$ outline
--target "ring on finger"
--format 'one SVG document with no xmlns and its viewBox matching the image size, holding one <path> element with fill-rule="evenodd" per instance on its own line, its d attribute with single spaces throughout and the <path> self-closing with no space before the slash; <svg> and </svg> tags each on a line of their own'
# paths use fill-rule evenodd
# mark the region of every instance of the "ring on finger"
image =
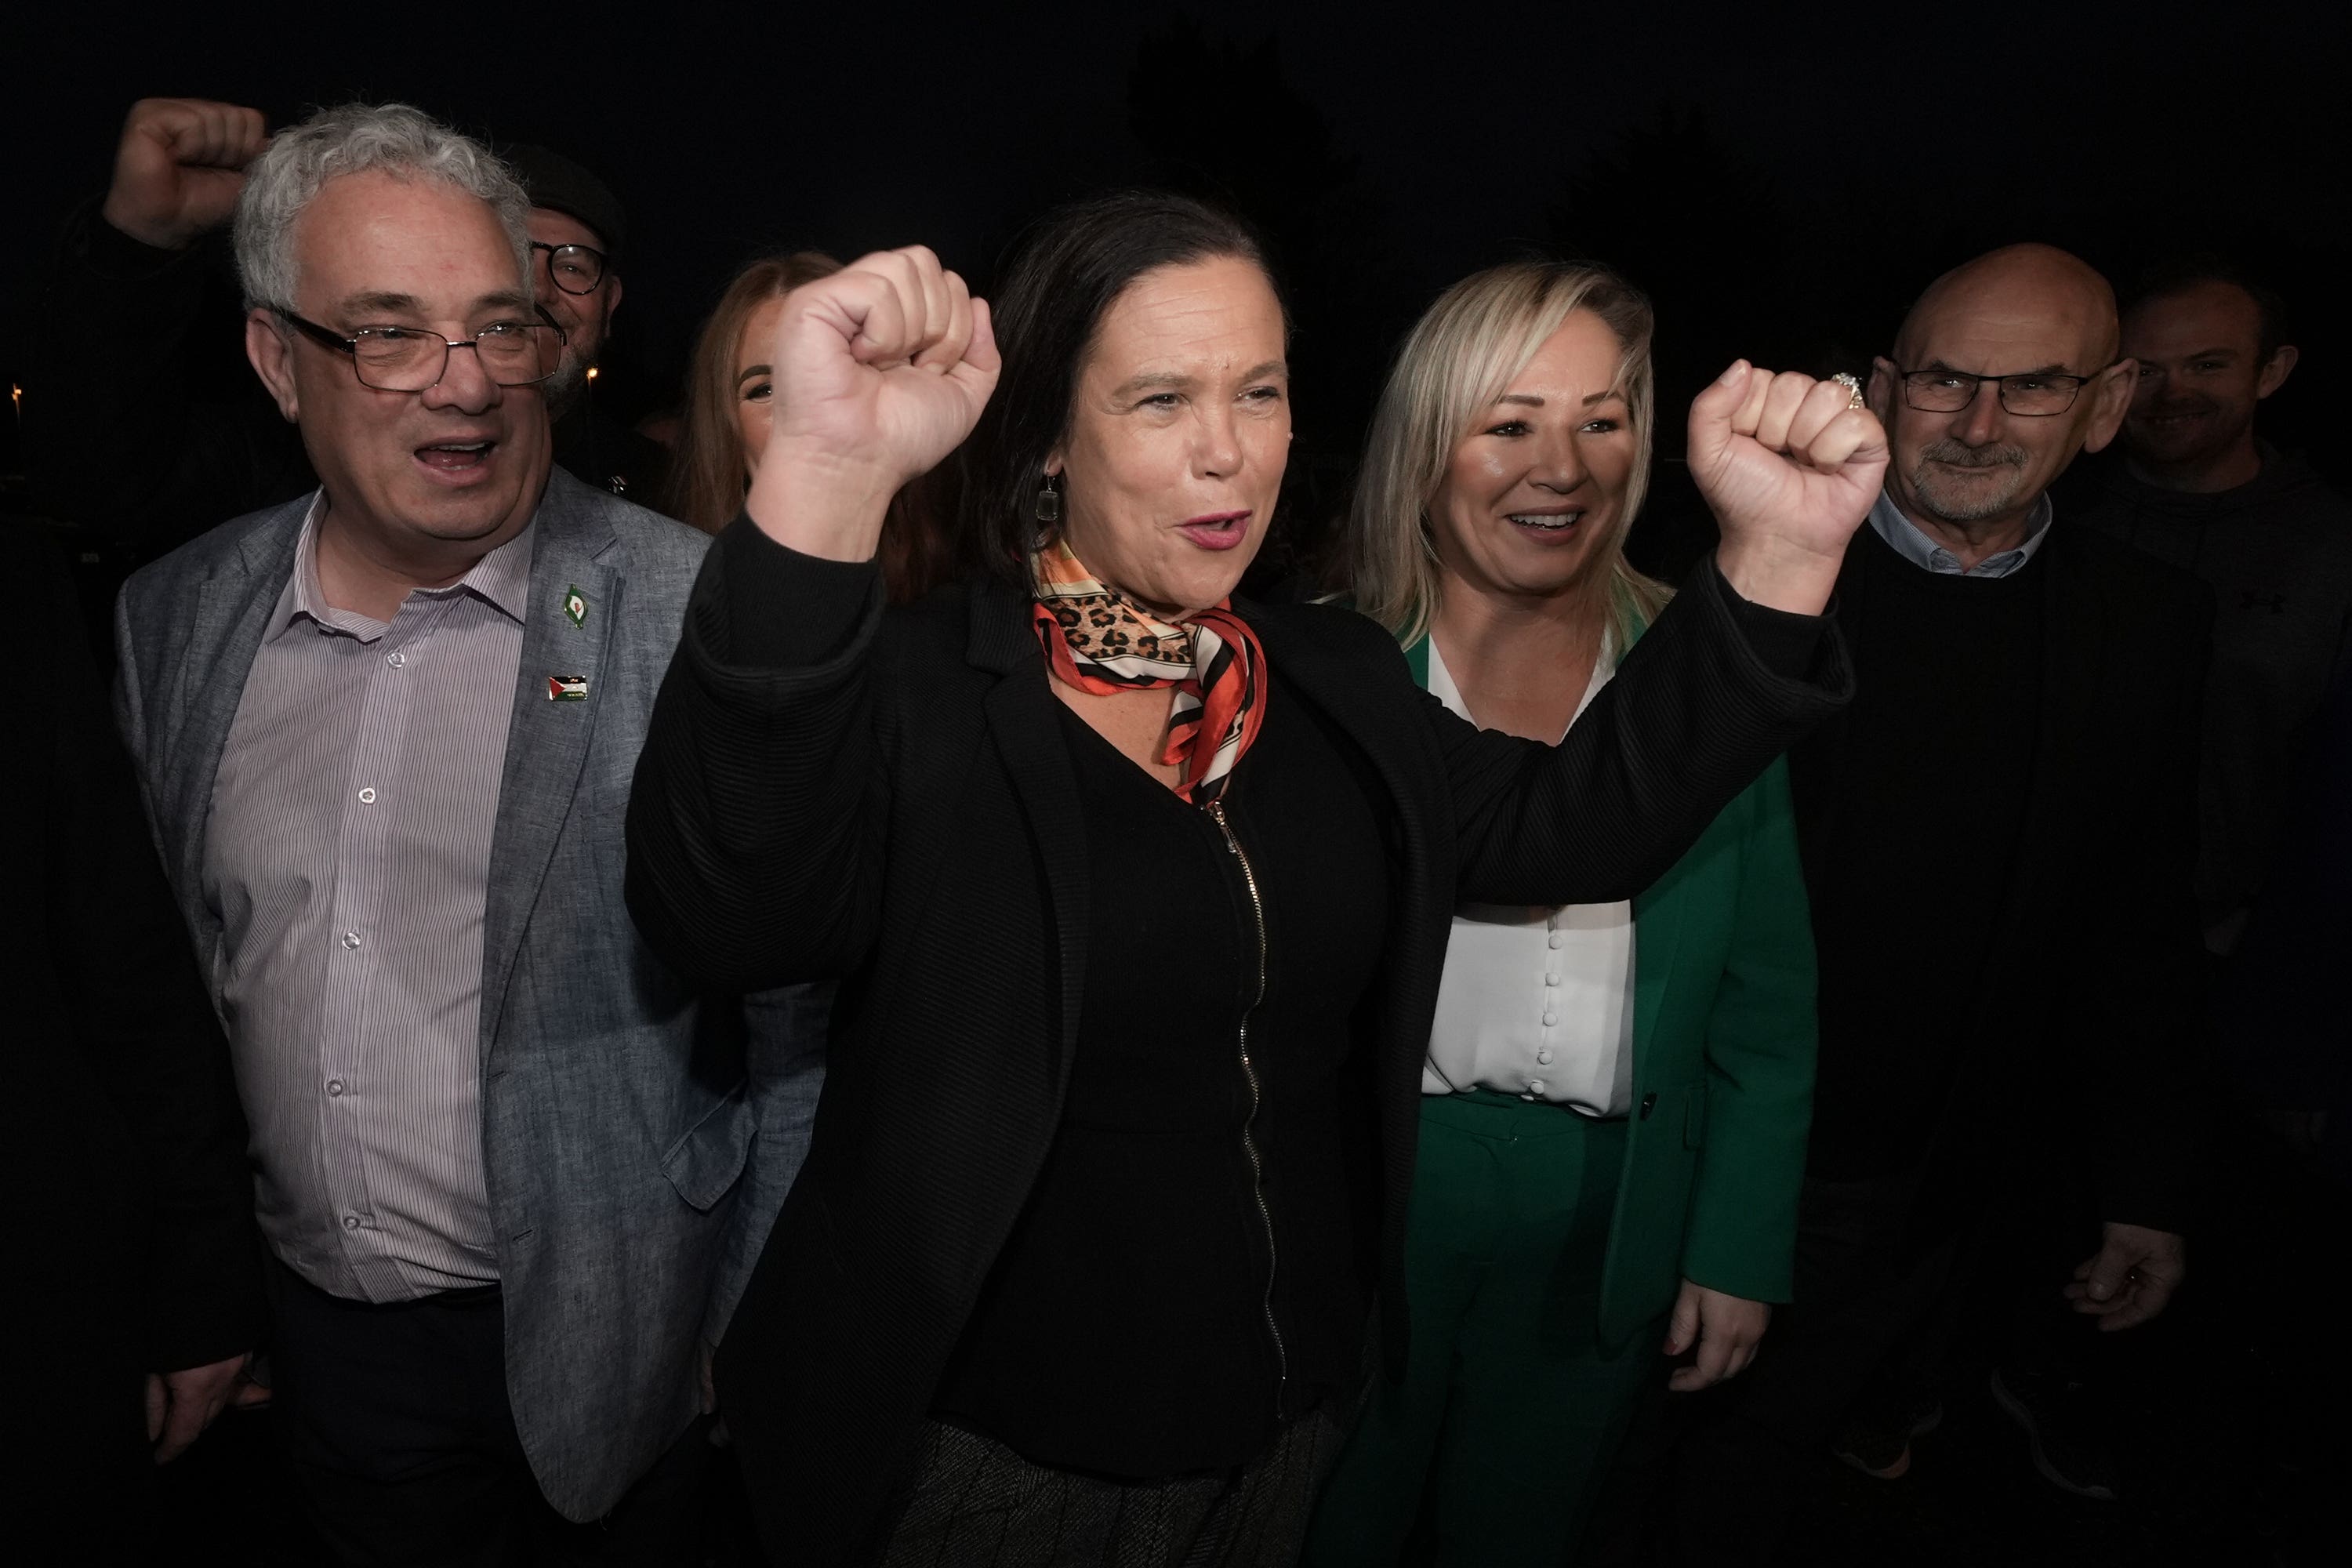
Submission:
<svg viewBox="0 0 2352 1568">
<path fill-rule="evenodd" d="M 1848 410 L 1858 410 L 1866 406 L 1861 380 L 1853 374 L 1841 372 L 1833 374 L 1830 379 L 1846 389 L 1849 395 Z"/>
</svg>

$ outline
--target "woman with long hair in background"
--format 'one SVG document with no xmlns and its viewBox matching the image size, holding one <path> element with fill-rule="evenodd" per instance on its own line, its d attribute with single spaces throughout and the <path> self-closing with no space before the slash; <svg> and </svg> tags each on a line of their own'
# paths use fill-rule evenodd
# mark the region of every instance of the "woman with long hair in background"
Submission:
<svg viewBox="0 0 2352 1568">
<path fill-rule="evenodd" d="M 764 257 L 747 265 L 733 277 L 698 337 L 688 375 L 685 417 L 662 510 L 705 531 L 715 533 L 741 511 L 751 479 L 768 443 L 774 396 L 774 373 L 769 362 L 783 298 L 795 289 L 841 270 L 841 262 L 820 251 L 803 250 Z M 894 603 L 919 597 L 951 574 L 951 547 L 931 517 L 932 485 L 918 480 L 894 500 L 883 531 L 880 558 L 887 593 Z"/>
</svg>

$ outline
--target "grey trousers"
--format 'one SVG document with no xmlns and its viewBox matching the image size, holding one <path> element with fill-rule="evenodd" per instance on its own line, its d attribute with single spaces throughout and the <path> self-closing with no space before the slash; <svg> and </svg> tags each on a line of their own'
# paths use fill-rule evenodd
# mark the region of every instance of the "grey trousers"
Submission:
<svg viewBox="0 0 2352 1568">
<path fill-rule="evenodd" d="M 926 1423 L 877 1560 L 883 1568 L 1287 1568 L 1297 1560 L 1316 1495 L 1347 1435 L 1340 1416 L 1326 1408 L 1286 1426 L 1272 1448 L 1236 1471 L 1156 1482 L 1126 1482 L 1036 1466 L 987 1437 L 935 1422 Z"/>
</svg>

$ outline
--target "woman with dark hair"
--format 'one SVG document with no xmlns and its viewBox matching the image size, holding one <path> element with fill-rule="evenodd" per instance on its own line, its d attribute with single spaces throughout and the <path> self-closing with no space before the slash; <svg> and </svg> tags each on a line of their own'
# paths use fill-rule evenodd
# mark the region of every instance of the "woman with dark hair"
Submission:
<svg viewBox="0 0 2352 1568">
<path fill-rule="evenodd" d="M 1526 903 L 1621 899 L 1655 877 L 1771 757 L 1841 700 L 1844 662 L 1816 616 L 1885 461 L 1882 433 L 1839 389 L 1737 365 L 1694 406 L 1694 467 L 1722 517 L 1726 540 L 1558 748 L 1477 730 L 1419 693 L 1387 633 L 1347 609 L 1233 600 L 1278 492 L 1290 427 L 1284 315 L 1255 241 L 1232 220 L 1183 198 L 1119 195 L 1055 214 L 1020 248 L 1001 292 L 1002 368 L 989 309 L 921 247 L 869 256 L 787 300 L 773 352 L 781 406 L 746 509 L 711 551 L 642 758 L 631 805 L 630 906 L 653 945 L 697 981 L 737 989 L 838 976 L 828 1080 L 810 1152 L 719 1355 L 718 1382 L 770 1550 L 791 1563 L 1287 1563 L 1361 1379 L 1365 1325 L 1377 1299 L 1391 1359 L 1406 1342 L 1400 1264 L 1425 1048 L 1452 907 L 1463 897 Z M 872 563 L 887 498 L 959 444 L 983 410 L 964 526 L 982 575 L 960 593 L 884 612 Z"/>
<path fill-rule="evenodd" d="M 772 426 L 773 377 L 769 357 L 784 297 L 803 285 L 839 271 L 842 264 L 824 253 L 806 250 L 759 258 L 737 272 L 702 328 L 689 364 L 683 426 L 661 510 L 714 534 L 742 511 L 744 499 Z M 919 482 L 895 499 L 885 524 L 879 556 L 888 594 L 894 602 L 918 597 L 953 573 L 952 553 L 944 531 L 931 522 Z"/>
</svg>

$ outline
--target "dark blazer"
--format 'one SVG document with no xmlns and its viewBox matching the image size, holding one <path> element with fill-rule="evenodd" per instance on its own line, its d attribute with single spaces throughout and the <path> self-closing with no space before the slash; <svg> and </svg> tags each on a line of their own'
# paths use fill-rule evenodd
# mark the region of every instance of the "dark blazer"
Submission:
<svg viewBox="0 0 2352 1568">
<path fill-rule="evenodd" d="M 0 780 L 0 993 L 7 998 L 9 1237 L 31 1287 L 18 1292 L 19 1339 L 31 1350 L 12 1381 L 13 1474 L 33 1518 L 57 1520 L 94 1548 L 153 1472 L 141 1421 L 142 1373 L 207 1364 L 259 1346 L 265 1331 L 259 1241 L 230 1063 L 143 821 L 131 765 L 112 731 L 62 555 L 23 524 L 0 525 L 0 574 L 11 585 L 15 665 L 7 702 L 8 758 Z"/>
<path fill-rule="evenodd" d="M 781 1562 L 850 1559 L 870 1534 L 972 1303 L 1054 1140 L 1089 955 L 1083 809 L 1025 598 L 996 585 L 953 591 L 884 614 L 875 572 L 798 556 L 739 521 L 706 563 L 639 766 L 630 820 L 629 904 L 655 950 L 705 983 L 734 987 L 839 976 L 829 1074 L 808 1163 L 780 1215 L 719 1362 L 721 1402 L 740 1447 L 763 1536 Z M 1848 689 L 1835 638 L 1820 649 L 1818 685 L 1774 675 L 1743 637 L 1734 598 L 1709 566 L 1662 618 L 1559 749 L 1478 731 L 1417 689 L 1393 641 L 1373 622 L 1337 606 L 1240 605 L 1288 700 L 1315 703 L 1371 760 L 1396 893 L 1377 984 L 1357 1018 L 1375 1068 L 1382 1195 L 1379 1276 L 1388 1350 L 1405 1342 L 1402 1242 L 1420 1105 L 1420 1070 L 1456 898 L 1537 904 L 1627 898 L 1663 873 L 1732 796 Z M 1643 1111 L 1683 1126 L 1686 1088 L 1670 1090 Z"/>
<path fill-rule="evenodd" d="M 2029 797 L 2009 883 L 1981 973 L 1966 994 L 1973 1046 L 1955 1079 L 1937 1125 L 1919 1130 L 1929 1150 L 1915 1228 L 1932 1234 L 1980 1205 L 1992 1184 L 2017 1180 L 2021 1151 L 2046 1152 L 2053 1137 L 2093 1186 L 2099 1218 L 2179 1230 L 2187 1224 L 2202 1095 L 2190 1079 L 2203 1016 L 2204 965 L 2194 900 L 2200 719 L 2212 617 L 2210 594 L 2190 575 L 2062 517 L 2052 524 L 2039 561 L 2044 610 L 2041 703 Z M 1843 720 L 1833 719 L 1791 754 L 1801 842 L 1836 811 L 1851 756 Z M 1857 538 L 1838 586 L 1839 617 L 1853 637 L 1860 680 L 1868 680 L 1869 618 L 1877 613 L 1859 552 L 1888 548 L 1875 538 Z M 1920 832 L 1948 831 L 1949 823 L 1921 822 Z"/>
</svg>

